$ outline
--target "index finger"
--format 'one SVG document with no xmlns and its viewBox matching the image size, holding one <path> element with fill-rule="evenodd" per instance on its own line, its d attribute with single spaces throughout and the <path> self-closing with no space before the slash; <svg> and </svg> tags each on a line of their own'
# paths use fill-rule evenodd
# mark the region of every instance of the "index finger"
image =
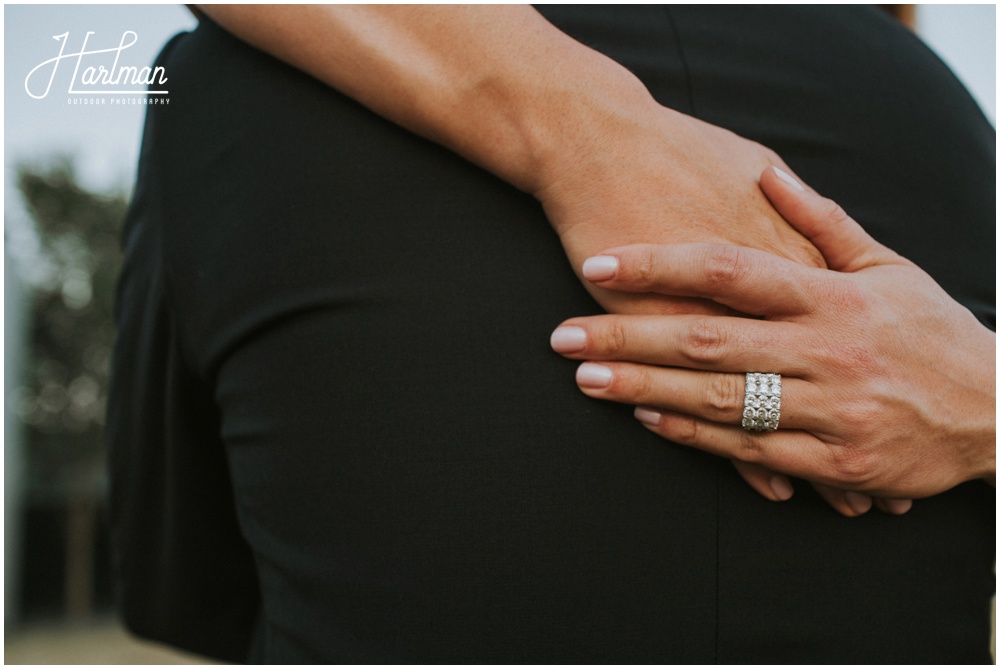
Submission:
<svg viewBox="0 0 1000 669">
<path fill-rule="evenodd" d="M 764 316 L 808 313 L 813 308 L 809 288 L 817 270 L 809 268 L 767 252 L 734 245 L 698 243 L 694 244 L 636 245 L 615 248 L 586 260 L 582 268 L 583 276 L 602 288 L 627 292 L 650 292 L 678 296 L 706 298 L 745 313 Z"/>
</svg>

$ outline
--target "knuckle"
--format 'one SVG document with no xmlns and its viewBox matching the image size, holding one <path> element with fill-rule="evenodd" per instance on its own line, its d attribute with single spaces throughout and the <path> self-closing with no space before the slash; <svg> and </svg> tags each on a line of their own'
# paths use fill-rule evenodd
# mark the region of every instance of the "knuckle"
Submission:
<svg viewBox="0 0 1000 669">
<path fill-rule="evenodd" d="M 728 332 L 722 328 L 716 320 L 707 318 L 694 320 L 688 327 L 687 333 L 682 342 L 681 352 L 687 359 L 697 364 L 706 365 L 712 365 L 721 362 L 725 356 L 728 342 Z"/>
<path fill-rule="evenodd" d="M 657 263 L 653 249 L 646 247 L 634 251 L 631 255 L 629 261 L 623 263 L 628 282 L 633 285 L 639 287 L 647 287 L 655 283 Z"/>
<path fill-rule="evenodd" d="M 611 382 L 606 391 L 607 396 L 619 401 L 635 404 L 655 403 L 654 390 L 654 384 L 649 374 L 642 368 L 629 365 L 615 365 L 615 372 Z"/>
<path fill-rule="evenodd" d="M 655 404 L 655 386 L 651 376 L 645 371 L 637 369 L 627 376 L 631 382 L 631 395 L 635 403 L 640 404 Z"/>
<path fill-rule="evenodd" d="M 705 275 L 710 286 L 724 287 L 733 285 L 745 277 L 749 270 L 749 263 L 744 250 L 734 246 L 717 246 L 707 253 L 704 263 Z"/>
<path fill-rule="evenodd" d="M 669 415 L 664 418 L 661 425 L 664 435 L 669 439 L 678 443 L 686 445 L 692 445 L 697 443 L 700 435 L 700 426 L 697 420 L 693 417 L 682 415 Z"/>
<path fill-rule="evenodd" d="M 845 224 L 851 219 L 844 209 L 836 202 L 828 198 L 824 198 L 822 205 L 823 215 L 827 222 L 837 226 Z"/>
<path fill-rule="evenodd" d="M 878 423 L 882 412 L 878 402 L 860 399 L 854 399 L 839 406 L 837 417 L 844 429 L 845 434 L 854 435 L 862 434 Z"/>
<path fill-rule="evenodd" d="M 743 407 L 743 396 L 742 384 L 737 377 L 731 374 L 712 374 L 709 378 L 707 391 L 706 404 L 717 420 L 728 420 Z"/>
<path fill-rule="evenodd" d="M 846 445 L 835 449 L 833 453 L 833 466 L 835 479 L 854 488 L 863 489 L 876 478 L 878 469 L 878 456 L 869 450 L 856 448 Z"/>
<path fill-rule="evenodd" d="M 737 459 L 745 462 L 754 463 L 762 463 L 764 456 L 761 446 L 759 437 L 756 433 L 740 430 L 738 438 L 738 450 Z"/>
<path fill-rule="evenodd" d="M 622 353 L 626 350 L 628 339 L 625 326 L 619 320 L 613 320 L 607 324 L 607 326 L 597 344 L 599 354 L 609 356 L 616 356 Z"/>
</svg>

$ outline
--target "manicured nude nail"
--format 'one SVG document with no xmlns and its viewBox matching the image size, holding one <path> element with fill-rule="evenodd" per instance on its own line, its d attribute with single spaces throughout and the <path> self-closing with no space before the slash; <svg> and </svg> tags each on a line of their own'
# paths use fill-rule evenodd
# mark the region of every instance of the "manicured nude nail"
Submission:
<svg viewBox="0 0 1000 669">
<path fill-rule="evenodd" d="M 552 334 L 550 338 L 550 344 L 553 350 L 560 353 L 571 353 L 581 351 L 586 347 L 587 335 L 586 331 L 582 328 L 574 326 L 559 326 Z"/>
<path fill-rule="evenodd" d="M 660 412 L 640 406 L 634 410 L 634 415 L 636 419 L 647 425 L 655 427 L 659 425 L 662 415 Z"/>
<path fill-rule="evenodd" d="M 777 498 L 781 501 L 786 501 L 792 497 L 794 490 L 788 478 L 783 476 L 775 476 L 770 479 L 769 484 L 772 491 Z"/>
<path fill-rule="evenodd" d="M 773 167 L 773 168 L 776 175 L 785 182 L 791 185 L 799 191 L 804 192 L 804 187 L 799 182 L 786 172 L 778 167 Z"/>
<path fill-rule="evenodd" d="M 613 278 L 618 268 L 619 264 L 618 259 L 613 256 L 599 256 L 590 257 L 583 263 L 582 272 L 585 278 L 592 281 L 600 281 Z"/>
<path fill-rule="evenodd" d="M 866 513 L 872 507 L 872 500 L 869 496 L 862 494 L 849 491 L 844 493 L 845 500 L 854 511 L 860 514 Z"/>
<path fill-rule="evenodd" d="M 611 369 L 602 365 L 591 363 L 584 363 L 577 369 L 576 379 L 579 385 L 588 388 L 602 388 L 608 386 L 612 379 L 612 373 Z"/>
</svg>

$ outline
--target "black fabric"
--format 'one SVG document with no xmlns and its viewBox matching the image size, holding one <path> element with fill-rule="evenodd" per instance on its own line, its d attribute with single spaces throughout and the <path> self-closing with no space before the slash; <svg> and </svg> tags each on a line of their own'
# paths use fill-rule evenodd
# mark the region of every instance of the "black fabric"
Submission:
<svg viewBox="0 0 1000 669">
<path fill-rule="evenodd" d="M 171 78 L 171 105 L 150 108 L 135 199 L 128 217 L 110 414 L 113 519 L 124 617 L 135 632 L 226 659 L 292 663 L 723 662 L 987 662 L 995 541 L 994 492 L 974 482 L 916 504 L 905 517 L 841 518 L 802 483 L 793 501 L 778 505 L 759 498 L 724 461 L 660 440 L 636 424 L 629 408 L 587 399 L 574 386 L 574 364 L 550 352 L 547 337 L 561 319 L 600 312 L 574 277 L 536 201 L 447 151 L 382 120 L 359 105 L 206 23 L 174 40 L 162 60 Z M 989 326 L 994 326 L 994 130 L 951 74 L 917 39 L 869 7 L 569 7 L 539 8 L 556 26 L 631 68 L 662 103 L 770 145 L 812 186 L 837 199 L 878 238 L 916 261 Z"/>
<path fill-rule="evenodd" d="M 168 303 L 163 272 L 162 199 L 159 144 L 148 140 L 162 132 L 155 113 L 147 117 L 138 177 L 124 233 L 125 260 L 119 284 L 116 317 L 119 334 L 115 347 L 107 421 L 110 456 L 110 502 L 113 558 L 120 606 L 131 629 L 137 634 L 170 643 L 201 654 L 233 660 L 245 659 L 252 634 L 250 627 L 260 608 L 253 556 L 238 528 L 225 455 L 218 438 L 219 417 L 211 387 L 190 370 L 177 345 L 177 315 Z M 185 34 L 172 38 L 157 59 L 161 66 Z"/>
</svg>

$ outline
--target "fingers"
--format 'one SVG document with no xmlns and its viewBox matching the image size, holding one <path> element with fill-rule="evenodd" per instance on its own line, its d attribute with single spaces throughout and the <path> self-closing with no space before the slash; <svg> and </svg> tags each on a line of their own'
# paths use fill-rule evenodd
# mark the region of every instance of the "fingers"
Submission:
<svg viewBox="0 0 1000 669">
<path fill-rule="evenodd" d="M 830 269 L 846 272 L 853 272 L 868 266 L 901 261 L 899 256 L 877 242 L 835 202 L 803 188 L 791 175 L 777 167 L 771 167 L 764 171 L 760 179 L 761 189 L 785 220 L 812 241 L 824 256 Z"/>
<path fill-rule="evenodd" d="M 907 513 L 912 506 L 912 500 L 904 499 L 873 498 L 866 494 L 852 491 L 847 491 L 819 484 L 814 483 L 813 487 L 824 499 L 829 505 L 842 514 L 848 517 L 855 517 L 867 513 L 871 508 L 876 507 L 881 511 L 893 515 L 901 515 Z"/>
<path fill-rule="evenodd" d="M 658 365 L 719 371 L 742 372 L 760 370 L 795 376 L 805 376 L 808 366 L 800 339 L 796 338 L 796 325 L 733 317 L 684 316 L 625 316 L 605 315 L 572 319 L 564 323 L 553 332 L 550 343 L 555 351 L 573 359 L 602 360 L 619 360 Z"/>
<path fill-rule="evenodd" d="M 772 501 L 784 501 L 792 497 L 793 489 L 791 481 L 785 476 L 760 465 L 733 460 L 734 466 L 747 483 L 762 496 Z M 813 484 L 814 489 L 834 510 L 847 517 L 855 517 L 866 514 L 873 506 L 873 499 L 865 494 L 842 490 L 819 484 Z"/>
<path fill-rule="evenodd" d="M 642 406 L 654 411 L 663 410 L 682 413 L 713 422 L 737 426 L 741 424 L 744 408 L 745 378 L 744 374 L 700 372 L 685 369 L 663 368 L 627 363 L 596 364 L 587 362 L 578 368 L 576 378 L 579 388 L 592 398 Z M 823 406 L 811 383 L 794 378 L 782 380 L 783 386 L 780 413 L 780 424 L 782 428 L 820 431 L 825 427 L 823 419 L 814 412 L 812 407 Z"/>
<path fill-rule="evenodd" d="M 865 514 L 874 506 L 887 513 L 894 515 L 902 515 L 912 508 L 912 500 L 904 500 L 877 498 L 872 498 L 865 494 L 842 490 L 819 484 L 813 484 L 814 489 L 833 509 L 847 517 L 857 517 Z M 786 501 L 794 495 L 794 486 L 787 476 L 760 465 L 733 460 L 734 467 L 745 481 L 759 494 L 769 500 L 777 502 Z"/>
<path fill-rule="evenodd" d="M 765 433 L 750 433 L 741 428 L 709 422 L 693 416 L 641 407 L 637 407 L 634 414 L 646 428 L 674 442 L 690 446 L 731 459 L 743 478 L 761 495 L 773 501 L 782 501 L 782 488 L 786 482 L 791 489 L 791 483 L 778 472 L 805 479 L 816 479 L 821 468 L 824 444 L 813 436 L 799 430 L 781 430 Z M 863 493 L 838 489 L 821 483 L 813 482 L 813 487 L 829 505 L 844 516 L 855 517 L 867 513 L 874 505 L 886 513 L 901 515 L 909 511 L 913 500 L 903 499 L 873 498 Z"/>
<path fill-rule="evenodd" d="M 875 503 L 878 508 L 884 512 L 895 515 L 901 515 L 906 513 L 912 508 L 913 500 L 907 499 L 876 498 Z"/>
<path fill-rule="evenodd" d="M 762 496 L 772 501 L 786 501 L 791 498 L 794 493 L 794 489 L 788 477 L 759 465 L 733 460 L 733 464 L 738 472 L 750 486 Z"/>
<path fill-rule="evenodd" d="M 866 494 L 853 491 L 847 491 L 813 482 L 813 487 L 822 498 L 835 510 L 847 517 L 855 517 L 863 515 L 868 512 L 874 507 L 883 512 L 893 515 L 901 515 L 907 513 L 912 506 L 912 500 L 904 499 L 873 498 Z"/>
<path fill-rule="evenodd" d="M 807 279 L 817 271 L 772 254 L 743 247 L 720 244 L 672 244 L 668 245 L 637 245 L 621 247 L 587 259 L 582 266 L 582 275 L 602 288 L 630 292 L 650 292 L 686 297 L 706 298 L 748 314 L 763 315 L 801 314 L 809 312 L 812 306 Z"/>
<path fill-rule="evenodd" d="M 824 469 L 824 457 L 827 447 L 821 440 L 802 430 L 782 429 L 771 432 L 752 433 L 734 425 L 724 425 L 693 416 L 670 411 L 662 411 L 648 407 L 637 407 L 635 415 L 646 428 L 663 437 L 678 444 L 691 446 L 710 453 L 732 459 L 759 465 L 799 478 L 819 479 Z M 782 415 L 782 426 L 786 423 Z"/>
<path fill-rule="evenodd" d="M 813 487 L 826 502 L 835 510 L 847 517 L 855 517 L 866 514 L 873 507 L 873 499 L 868 495 L 851 491 L 846 491 L 828 486 L 814 483 Z"/>
<path fill-rule="evenodd" d="M 760 465 L 733 460 L 734 467 L 749 485 L 762 496 L 772 501 L 785 501 L 791 498 L 794 489 L 790 480 L 785 476 Z M 856 517 L 866 513 L 873 507 L 873 500 L 866 495 L 837 489 L 813 483 L 814 488 L 827 503 L 836 511 L 847 517 Z"/>
<path fill-rule="evenodd" d="M 833 509 L 847 517 L 857 517 L 863 515 L 875 507 L 884 512 L 894 515 L 902 515 L 909 511 L 912 506 L 912 500 L 873 498 L 865 494 L 851 491 L 846 491 L 819 484 L 813 484 L 814 489 Z M 787 476 L 760 465 L 733 460 L 734 467 L 745 481 L 759 494 L 769 500 L 777 502 L 786 501 L 794 495 L 794 486 Z"/>
</svg>

